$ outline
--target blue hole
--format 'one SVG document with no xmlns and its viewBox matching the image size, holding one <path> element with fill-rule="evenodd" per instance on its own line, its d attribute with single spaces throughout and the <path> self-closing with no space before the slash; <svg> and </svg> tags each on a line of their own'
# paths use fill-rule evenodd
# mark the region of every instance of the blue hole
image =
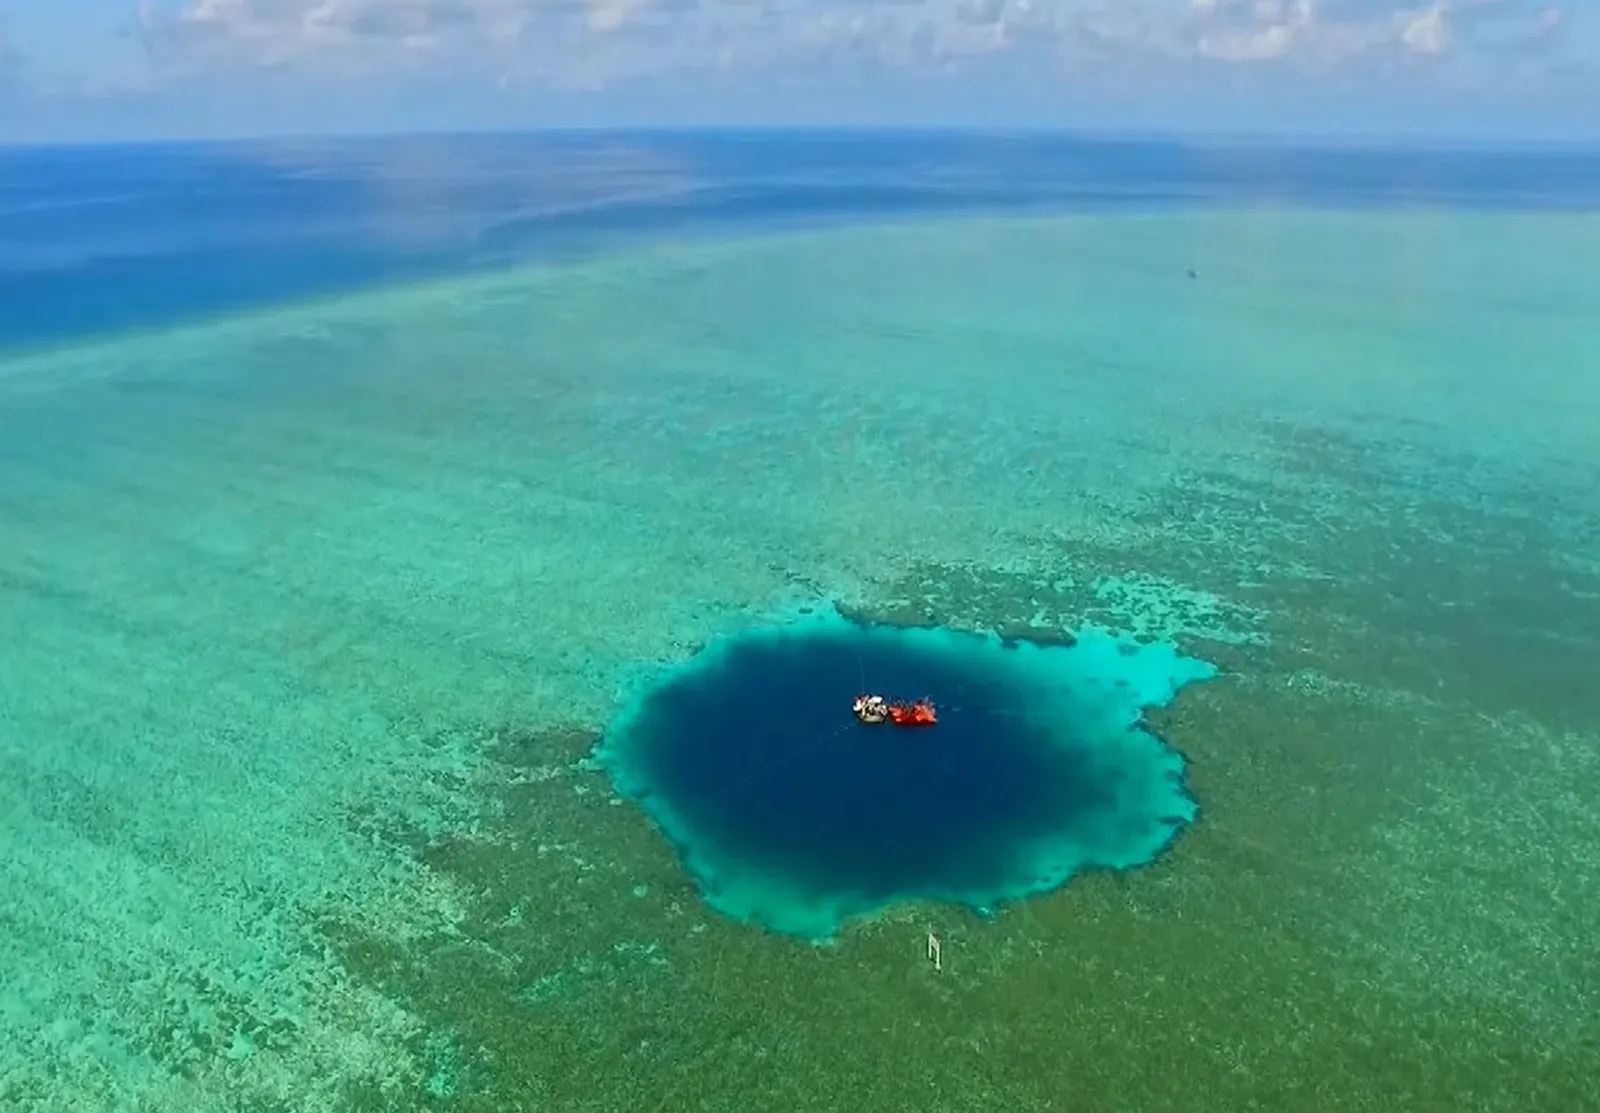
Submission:
<svg viewBox="0 0 1600 1113">
<path fill-rule="evenodd" d="M 627 708 L 607 732 L 598 754 L 622 794 L 638 802 L 676 848 L 709 903 L 728 916 L 807 939 L 827 939 L 848 921 L 904 900 L 934 899 L 981 909 L 1058 887 L 1084 869 L 1129 869 L 1159 856 L 1197 811 L 1183 784 L 1182 757 L 1140 726 L 1143 709 L 1169 702 L 1183 684 L 1214 675 L 1214 668 L 1163 645 L 1137 646 L 1091 630 L 1064 646 L 930 629 L 861 625 L 829 611 L 721 641 L 669 673 Z M 863 691 L 905 701 L 929 696 L 938 708 L 938 724 L 912 729 L 859 723 L 851 712 L 852 699 Z"/>
</svg>

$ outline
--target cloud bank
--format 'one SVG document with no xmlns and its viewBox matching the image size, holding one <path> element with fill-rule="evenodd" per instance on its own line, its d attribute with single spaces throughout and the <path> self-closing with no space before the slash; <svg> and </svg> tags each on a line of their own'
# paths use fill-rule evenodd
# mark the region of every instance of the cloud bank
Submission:
<svg viewBox="0 0 1600 1113">
<path fill-rule="evenodd" d="M 169 72 L 263 67 L 358 73 L 468 67 L 569 85 L 593 84 L 669 71 L 752 69 L 819 64 L 941 70 L 981 61 L 1040 61 L 1070 71 L 1140 61 L 1165 65 L 1298 68 L 1326 72 L 1422 65 L 1535 51 L 1554 41 L 1567 26 L 1567 13 L 1560 6 L 1523 0 L 856 0 L 152 0 L 140 9 L 138 29 L 152 62 Z"/>
</svg>

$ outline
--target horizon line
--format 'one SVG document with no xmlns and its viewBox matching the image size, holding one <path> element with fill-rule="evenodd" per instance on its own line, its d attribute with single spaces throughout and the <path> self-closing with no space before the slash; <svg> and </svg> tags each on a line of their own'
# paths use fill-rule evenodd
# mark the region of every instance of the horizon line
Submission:
<svg viewBox="0 0 1600 1113">
<path fill-rule="evenodd" d="M 1600 156 L 1600 139 L 1579 139 L 1437 136 L 1400 133 L 1296 133 L 1260 130 L 1189 130 L 1103 129 L 1028 125 L 908 124 L 584 124 L 489 128 L 336 130 L 324 132 L 266 132 L 228 136 L 182 136 L 121 139 L 70 139 L 54 142 L 0 140 L 0 152 L 107 149 L 216 148 L 273 143 L 341 143 L 600 136 L 667 137 L 895 137 L 944 136 L 983 139 L 1051 140 L 1110 146 L 1133 145 L 1202 149 L 1272 149 L 1305 153 L 1383 153 L 1448 154 L 1541 153 Z"/>
</svg>

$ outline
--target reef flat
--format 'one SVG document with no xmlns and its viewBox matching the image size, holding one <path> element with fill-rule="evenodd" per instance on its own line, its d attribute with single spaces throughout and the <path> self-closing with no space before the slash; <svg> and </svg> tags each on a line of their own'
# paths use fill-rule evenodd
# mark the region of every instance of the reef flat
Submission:
<svg viewBox="0 0 1600 1113">
<path fill-rule="evenodd" d="M 1592 801 L 1600 711 L 1589 675 L 1600 624 L 1596 352 L 1595 221 L 1519 214 L 1214 213 L 945 222 L 695 244 L 348 298 L 0 363 L 0 809 L 7 833 L 0 861 L 0 1103 L 11 1109 L 261 1113 L 423 1109 L 840 1108 L 1054 1109 L 1068 1092 L 1089 1108 L 1350 1110 L 1579 1109 L 1600 1066 L 1589 1034 L 1600 980 L 1588 927 L 1600 913 Z M 622 711 L 711 643 L 829 600 L 857 621 L 1049 642 L 1091 625 L 1216 663 L 1227 675 L 1147 714 L 1206 812 L 1148 869 L 1086 875 L 987 919 L 937 901 L 905 902 L 844 927 L 827 949 L 717 915 L 647 816 L 620 797 L 592 749 Z M 923 957 L 929 932 L 944 940 L 942 971 Z"/>
</svg>

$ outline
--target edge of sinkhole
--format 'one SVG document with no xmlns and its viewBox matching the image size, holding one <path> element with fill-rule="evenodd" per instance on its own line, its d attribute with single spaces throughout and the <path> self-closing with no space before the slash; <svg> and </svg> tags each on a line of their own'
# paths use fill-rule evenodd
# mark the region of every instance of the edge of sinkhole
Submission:
<svg viewBox="0 0 1600 1113">
<path fill-rule="evenodd" d="M 733 921 L 826 946 L 845 928 L 924 901 L 961 907 L 988 919 L 1006 905 L 1059 890 L 1083 874 L 1099 872 L 1122 874 L 1156 864 L 1200 818 L 1200 804 L 1188 787 L 1189 758 L 1147 723 L 1148 711 L 1170 706 L 1183 688 L 1222 675 L 1215 663 L 1184 652 L 1174 642 L 1137 638 L 1090 623 L 1069 631 L 1050 629 L 1023 634 L 951 627 L 932 622 L 904 623 L 874 619 L 864 610 L 821 599 L 758 615 L 738 630 L 716 634 L 683 659 L 649 670 L 624 692 L 619 707 L 596 741 L 587 762 L 608 777 L 616 794 L 641 811 L 669 846 L 703 903 Z M 1138 861 L 1081 865 L 1056 878 L 1045 872 L 1038 884 L 994 899 L 979 899 L 972 893 L 928 891 L 855 906 L 819 905 L 808 927 L 779 928 L 752 914 L 741 901 L 727 899 L 724 880 L 683 833 L 691 826 L 650 785 L 641 783 L 616 746 L 646 709 L 651 696 L 683 669 L 712 667 L 735 648 L 754 639 L 786 637 L 811 627 L 928 637 L 953 643 L 985 642 L 1008 658 L 1010 667 L 1042 684 L 1061 683 L 1060 663 L 1070 660 L 1077 676 L 1094 676 L 1094 662 L 1152 655 L 1165 662 L 1161 669 L 1150 668 L 1149 684 L 1134 686 L 1121 677 L 1114 685 L 1125 694 L 1105 706 L 1107 734 L 1138 732 L 1173 762 L 1166 771 L 1185 807 L 1166 839 Z"/>
</svg>

